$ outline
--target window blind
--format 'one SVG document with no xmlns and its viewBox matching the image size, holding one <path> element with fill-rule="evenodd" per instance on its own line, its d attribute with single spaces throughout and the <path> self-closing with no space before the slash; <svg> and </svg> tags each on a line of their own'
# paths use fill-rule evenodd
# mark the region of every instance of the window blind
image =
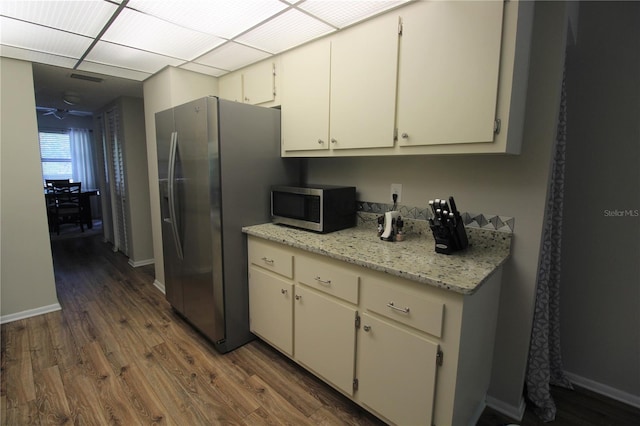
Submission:
<svg viewBox="0 0 640 426">
<path fill-rule="evenodd" d="M 67 132 L 39 132 L 40 149 L 43 179 L 70 179 L 72 176 L 72 166 L 70 140 Z"/>
</svg>

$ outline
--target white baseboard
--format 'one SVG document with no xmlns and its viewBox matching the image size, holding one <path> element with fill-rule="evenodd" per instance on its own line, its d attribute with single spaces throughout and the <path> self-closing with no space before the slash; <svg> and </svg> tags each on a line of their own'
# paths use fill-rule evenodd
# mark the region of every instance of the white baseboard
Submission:
<svg viewBox="0 0 640 426">
<path fill-rule="evenodd" d="M 164 284 L 158 281 L 159 280 L 154 280 L 153 285 L 164 294 L 166 294 L 165 288 Z"/>
<path fill-rule="evenodd" d="M 640 396 L 634 395 L 612 387 L 578 375 L 567 371 L 565 371 L 566 376 L 572 383 L 584 388 L 605 396 L 632 406 L 640 409 Z"/>
<path fill-rule="evenodd" d="M 44 314 L 60 310 L 62 309 L 60 303 L 56 303 L 47 306 L 43 306 L 38 308 L 31 309 L 16 313 L 7 315 L 0 316 L 0 324 L 3 324 Z"/>
<path fill-rule="evenodd" d="M 516 420 L 521 421 L 524 415 L 526 407 L 525 398 L 521 396 L 519 405 L 515 406 L 507 404 L 502 401 L 487 395 L 486 400 L 487 406 L 499 412 L 504 415 Z"/>
<path fill-rule="evenodd" d="M 154 262 L 156 261 L 152 258 L 150 259 L 143 260 L 137 261 L 132 261 L 130 258 L 128 262 L 130 264 L 129 265 L 135 268 L 152 264 L 156 263 Z"/>
</svg>

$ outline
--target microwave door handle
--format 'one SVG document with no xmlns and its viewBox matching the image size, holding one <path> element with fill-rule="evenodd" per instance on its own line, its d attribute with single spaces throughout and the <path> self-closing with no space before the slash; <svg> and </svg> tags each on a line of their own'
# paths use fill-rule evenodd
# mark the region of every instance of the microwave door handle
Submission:
<svg viewBox="0 0 640 426">
<path fill-rule="evenodd" d="M 167 221 L 170 222 L 174 241 L 176 248 L 177 255 L 180 260 L 184 259 L 182 245 L 178 230 L 175 201 L 175 173 L 177 150 L 177 132 L 172 132 L 171 136 L 170 147 L 168 171 L 168 197 L 169 217 Z"/>
</svg>

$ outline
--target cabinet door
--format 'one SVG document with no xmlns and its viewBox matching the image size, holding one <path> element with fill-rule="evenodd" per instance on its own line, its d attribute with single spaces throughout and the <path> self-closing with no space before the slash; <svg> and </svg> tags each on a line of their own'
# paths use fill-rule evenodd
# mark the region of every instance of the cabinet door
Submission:
<svg viewBox="0 0 640 426">
<path fill-rule="evenodd" d="M 331 149 L 390 147 L 394 146 L 394 134 L 398 45 L 398 17 L 394 13 L 378 19 L 361 24 L 351 30 L 336 36 L 331 48 L 331 72 L 330 125 Z"/>
<path fill-rule="evenodd" d="M 275 100 L 275 87 L 274 64 L 270 62 L 263 62 L 249 68 L 243 73 L 243 86 L 244 102 L 255 105 Z"/>
<path fill-rule="evenodd" d="M 484 2 L 421 2 L 402 16 L 403 26 L 400 47 L 397 118 L 399 146 L 407 146 L 449 144 L 493 141 L 495 120 L 502 34 L 503 1 Z"/>
<path fill-rule="evenodd" d="M 330 43 L 327 39 L 300 48 L 285 55 L 282 59 L 282 121 L 282 145 L 283 151 L 325 150 L 329 148 L 329 104 L 330 82 Z"/>
<path fill-rule="evenodd" d="M 230 75 L 223 76 L 219 80 L 219 94 L 220 98 L 229 100 L 237 102 L 243 102 L 242 87 L 242 74 L 238 72 Z"/>
<path fill-rule="evenodd" d="M 354 364 L 355 360 L 355 321 L 357 312 L 355 308 L 339 303 L 334 300 L 298 285 L 296 289 L 295 314 L 295 359 L 349 395 L 353 395 Z"/>
<path fill-rule="evenodd" d="M 294 353 L 292 340 L 293 330 L 293 284 L 270 274 L 252 265 L 249 269 L 249 292 L 250 330 L 254 333 L 290 356 Z"/>
<path fill-rule="evenodd" d="M 379 320 L 365 313 L 362 317 L 362 331 L 358 345 L 358 362 L 359 398 L 364 404 L 398 425 L 431 425 L 432 421 L 436 374 L 436 360 L 438 348 L 437 344 L 409 332 L 389 322 Z"/>
</svg>

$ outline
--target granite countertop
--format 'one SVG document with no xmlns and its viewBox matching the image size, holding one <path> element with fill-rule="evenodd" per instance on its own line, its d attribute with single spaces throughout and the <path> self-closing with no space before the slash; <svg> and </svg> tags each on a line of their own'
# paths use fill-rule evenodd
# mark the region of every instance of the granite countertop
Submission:
<svg viewBox="0 0 640 426">
<path fill-rule="evenodd" d="M 380 240 L 377 236 L 374 224 L 360 221 L 359 226 L 326 234 L 321 234 L 270 223 L 244 227 L 243 233 L 329 257 L 425 284 L 467 295 L 473 294 L 510 255 L 512 233 L 470 228 L 466 229 L 469 241 L 469 248 L 451 255 L 437 254 L 434 250 L 434 240 L 426 222 L 416 221 L 405 225 L 405 240 L 400 242 L 389 242 Z"/>
</svg>

